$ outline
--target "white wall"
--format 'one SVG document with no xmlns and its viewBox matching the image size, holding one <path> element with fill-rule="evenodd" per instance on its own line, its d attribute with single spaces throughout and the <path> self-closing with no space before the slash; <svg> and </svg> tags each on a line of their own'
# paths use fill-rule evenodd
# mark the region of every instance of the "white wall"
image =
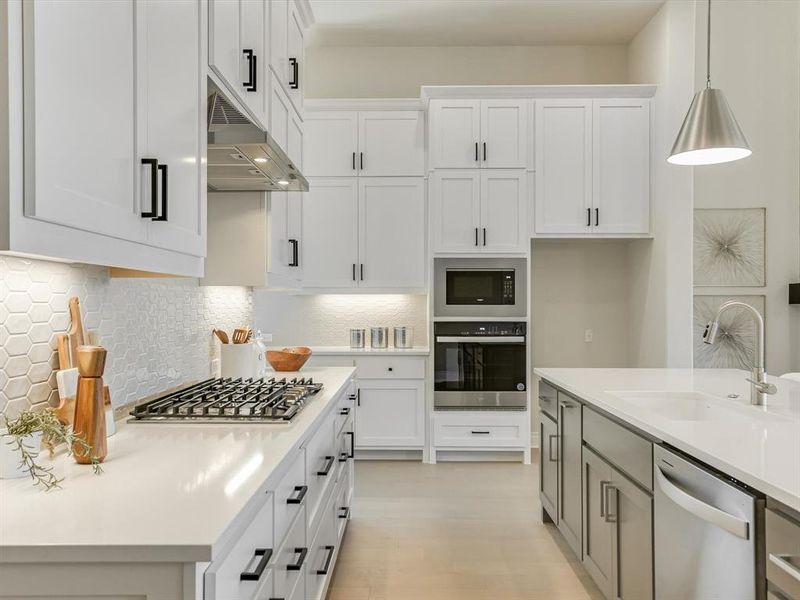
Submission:
<svg viewBox="0 0 800 600">
<path fill-rule="evenodd" d="M 391 328 L 395 326 L 410 326 L 414 328 L 414 346 L 427 346 L 427 297 L 423 295 L 385 294 L 341 294 L 295 295 L 264 290 L 255 290 L 254 297 L 255 327 L 265 333 L 273 333 L 273 345 L 349 346 L 349 328 L 368 328 L 372 326 L 386 326 L 390 328 L 390 345 L 391 341 Z"/>
<path fill-rule="evenodd" d="M 747 159 L 727 164 L 694 168 L 694 194 L 696 207 L 766 207 L 766 246 L 767 286 L 763 288 L 703 288 L 697 290 L 709 294 L 766 294 L 766 358 L 768 370 L 775 374 L 800 370 L 800 309 L 788 305 L 787 283 L 800 281 L 800 118 L 800 76 L 798 58 L 800 51 L 800 1 L 715 1 L 712 6 L 712 86 L 723 90 L 753 150 L 753 155 Z M 696 8 L 697 30 L 696 43 L 695 82 L 699 89 L 705 82 L 706 3 L 698 3 Z"/>
<path fill-rule="evenodd" d="M 632 367 L 691 367 L 692 347 L 692 172 L 689 168 L 670 165 L 665 162 L 693 94 L 694 70 L 694 3 L 684 0 L 669 0 L 630 44 L 628 50 L 629 83 L 656 83 L 659 87 L 654 103 L 653 213 L 654 223 L 654 239 L 637 241 L 629 244 L 627 260 L 630 277 L 630 299 L 629 330 L 631 338 Z"/>
<path fill-rule="evenodd" d="M 422 85 L 580 84 L 625 83 L 627 76 L 627 58 L 625 45 L 605 46 L 519 46 L 495 47 L 311 47 L 306 50 L 306 72 L 305 95 L 310 98 L 359 98 L 418 97 Z"/>
</svg>

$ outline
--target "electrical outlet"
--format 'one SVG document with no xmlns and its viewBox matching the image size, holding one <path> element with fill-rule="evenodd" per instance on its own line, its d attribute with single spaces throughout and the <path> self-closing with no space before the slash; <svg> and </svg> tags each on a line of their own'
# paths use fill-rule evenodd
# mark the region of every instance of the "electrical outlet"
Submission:
<svg viewBox="0 0 800 600">
<path fill-rule="evenodd" d="M 586 329 L 584 333 L 584 341 L 587 343 L 591 343 L 593 340 L 593 330 L 591 329 Z"/>
<path fill-rule="evenodd" d="M 272 342 L 273 340 L 273 334 L 269 333 L 262 333 L 261 336 L 264 342 Z"/>
</svg>

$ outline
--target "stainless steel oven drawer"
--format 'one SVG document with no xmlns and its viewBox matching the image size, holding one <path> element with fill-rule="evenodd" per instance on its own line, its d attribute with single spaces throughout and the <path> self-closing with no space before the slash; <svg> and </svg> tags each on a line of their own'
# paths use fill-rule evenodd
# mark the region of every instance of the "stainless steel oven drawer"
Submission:
<svg viewBox="0 0 800 600">
<path fill-rule="evenodd" d="M 771 509 L 766 509 L 766 571 L 769 582 L 779 588 L 788 598 L 800 598 L 800 524 L 784 515 Z"/>
</svg>

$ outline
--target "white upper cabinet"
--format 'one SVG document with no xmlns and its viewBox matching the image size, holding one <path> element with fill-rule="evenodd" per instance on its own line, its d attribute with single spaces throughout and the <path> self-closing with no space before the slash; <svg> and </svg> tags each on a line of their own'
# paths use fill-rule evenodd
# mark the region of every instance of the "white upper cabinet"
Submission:
<svg viewBox="0 0 800 600">
<path fill-rule="evenodd" d="M 430 115 L 431 137 L 430 147 L 432 168 L 471 168 L 480 166 L 480 101 L 472 100 L 451 99 L 446 100 L 430 100 Z"/>
<path fill-rule="evenodd" d="M 650 229 L 650 129 L 649 100 L 634 99 L 610 99 L 594 100 L 593 121 L 593 205 L 594 211 L 593 232 L 607 234 L 634 233 L 647 233 Z"/>
<path fill-rule="evenodd" d="M 302 215 L 303 245 L 301 253 L 304 287 L 339 288 L 347 288 L 356 287 L 358 272 L 358 191 L 356 178 L 336 178 L 309 180 L 310 191 L 305 193 Z"/>
<path fill-rule="evenodd" d="M 303 93 L 305 76 L 304 71 L 305 64 L 304 53 L 304 28 L 301 16 L 295 2 L 291 2 L 288 16 L 287 47 L 288 59 L 287 63 L 288 73 L 288 86 L 289 96 L 296 110 L 302 115 L 303 109 Z"/>
<path fill-rule="evenodd" d="M 312 112 L 308 111 L 305 116 L 304 157 L 304 175 L 309 176 L 327 177 L 334 176 L 352 176 L 357 174 L 358 134 L 358 113 L 354 111 L 328 111 Z"/>
<path fill-rule="evenodd" d="M 305 126 L 305 175 L 310 176 L 424 176 L 424 120 L 421 111 L 386 110 L 342 111 L 326 110 L 306 113 Z"/>
<path fill-rule="evenodd" d="M 528 118 L 529 100 L 507 99 L 477 100 L 451 100 L 435 99 L 430 101 L 431 143 L 431 168 L 526 168 L 528 161 Z"/>
<path fill-rule="evenodd" d="M 25 86 L 24 203 L 26 216 L 74 228 L 136 242 L 146 242 L 148 220 L 140 218 L 139 184 L 140 170 L 136 169 L 135 120 L 135 14 L 133 1 L 112 2 L 50 3 L 36 1 L 22 3 L 25 44 Z M 140 206 L 145 212 L 150 206 Z"/>
<path fill-rule="evenodd" d="M 358 174 L 362 176 L 420 176 L 424 174 L 424 122 L 421 111 L 361 111 L 358 115 Z"/>
<path fill-rule="evenodd" d="M 288 44 L 289 10 L 290 0 L 269 0 L 269 11 L 270 33 L 269 39 L 270 53 L 270 64 L 281 85 L 288 90 L 289 79 Z"/>
<path fill-rule="evenodd" d="M 481 105 L 481 146 L 480 150 L 481 166 L 489 168 L 526 168 L 527 161 L 528 101 L 512 100 L 482 100 Z"/>
<path fill-rule="evenodd" d="M 526 173 L 521 170 L 483 170 L 481 174 L 481 201 L 480 206 L 481 250 L 485 252 L 525 252 L 527 241 L 527 226 Z"/>
<path fill-rule="evenodd" d="M 267 47 L 266 42 L 267 6 L 263 0 L 210 0 L 209 5 L 209 66 L 221 82 L 227 87 L 227 91 L 232 94 L 244 105 L 259 124 L 265 126 L 267 122 L 266 92 L 267 88 Z"/>
<path fill-rule="evenodd" d="M 304 161 L 304 147 L 305 125 L 296 112 L 287 94 L 279 84 L 274 73 L 270 73 L 270 100 L 269 133 L 287 155 L 296 165 L 302 168 Z"/>
<path fill-rule="evenodd" d="M 592 100 L 576 99 L 557 100 L 544 99 L 536 101 L 535 153 L 536 173 L 535 218 L 535 232 L 541 234 L 587 233 L 591 230 L 592 148 Z"/>
<path fill-rule="evenodd" d="M 574 234 L 604 236 L 649 235 L 650 228 L 650 100 L 641 98 L 595 99 L 537 100 L 535 137 L 536 159 L 536 184 L 534 230 L 536 235 L 570 236 Z"/>
<path fill-rule="evenodd" d="M 425 284 L 425 250 L 426 230 L 424 226 L 426 214 L 425 207 L 424 183 L 422 178 L 363 177 L 359 179 L 359 287 L 370 288 L 423 288 Z"/>
<path fill-rule="evenodd" d="M 202 3 L 198 0 L 169 0 L 137 4 L 137 87 L 139 111 L 137 148 L 140 159 L 155 158 L 158 162 L 156 218 L 149 223 L 148 243 L 163 248 L 196 256 L 205 256 L 206 207 L 204 154 L 205 84 L 205 63 L 200 57 L 201 17 Z M 146 206 L 148 197 L 152 198 L 152 189 L 143 184 L 141 197 Z"/>
<path fill-rule="evenodd" d="M 523 170 L 493 170 L 477 171 L 471 170 L 437 170 L 431 175 L 432 220 L 434 253 L 517 253 L 526 251 L 527 239 L 526 235 L 527 225 L 526 211 L 527 199 L 525 190 L 526 174 Z"/>
</svg>

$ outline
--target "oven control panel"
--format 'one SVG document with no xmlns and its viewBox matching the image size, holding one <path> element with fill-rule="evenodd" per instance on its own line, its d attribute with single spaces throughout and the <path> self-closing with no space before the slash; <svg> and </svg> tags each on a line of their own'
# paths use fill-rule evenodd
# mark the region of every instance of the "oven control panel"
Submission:
<svg viewBox="0 0 800 600">
<path fill-rule="evenodd" d="M 436 322 L 434 325 L 434 335 L 467 336 L 471 337 L 476 336 L 526 336 L 526 322 Z"/>
</svg>

